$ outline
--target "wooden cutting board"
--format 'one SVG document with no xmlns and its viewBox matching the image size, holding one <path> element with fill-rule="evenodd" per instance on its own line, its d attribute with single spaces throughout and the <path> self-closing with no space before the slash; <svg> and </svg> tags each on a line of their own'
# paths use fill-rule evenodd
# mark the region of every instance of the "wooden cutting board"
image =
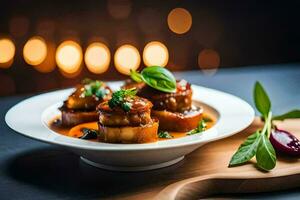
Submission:
<svg viewBox="0 0 300 200">
<path fill-rule="evenodd" d="M 252 125 L 240 133 L 226 139 L 207 144 L 187 156 L 182 163 L 170 169 L 165 168 L 166 172 L 162 169 L 153 171 L 153 176 L 157 176 L 157 181 L 153 183 L 153 181 L 144 187 L 134 190 L 125 194 L 115 196 L 116 199 L 157 199 L 161 200 L 168 199 L 197 199 L 207 197 L 211 195 L 230 193 L 244 193 L 261 192 L 281 190 L 291 188 L 300 187 L 300 159 L 277 154 L 278 158 L 276 168 L 269 172 L 258 171 L 255 166 L 253 161 L 246 165 L 232 168 L 227 167 L 229 161 L 231 157 L 240 144 L 249 134 L 253 132 L 262 125 L 257 118 Z M 300 139 L 300 120 L 288 120 L 288 121 L 277 123 L 279 127 L 294 133 Z"/>
</svg>

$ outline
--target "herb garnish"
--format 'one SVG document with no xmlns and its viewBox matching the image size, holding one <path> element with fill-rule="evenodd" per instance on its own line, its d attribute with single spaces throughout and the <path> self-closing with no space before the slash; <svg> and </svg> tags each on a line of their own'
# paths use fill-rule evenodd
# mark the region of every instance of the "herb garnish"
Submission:
<svg viewBox="0 0 300 200">
<path fill-rule="evenodd" d="M 151 87 L 160 91 L 172 93 L 176 91 L 176 80 L 172 73 L 170 71 L 163 67 L 156 66 L 152 66 L 150 67 L 145 68 L 140 72 L 142 73 L 135 72 L 137 71 L 132 70 L 130 75 L 133 80 L 137 82 L 143 82 L 145 83 Z"/>
<path fill-rule="evenodd" d="M 158 137 L 161 138 L 171 139 L 174 137 L 170 134 L 168 133 L 170 132 L 165 131 L 161 131 L 158 133 Z"/>
<path fill-rule="evenodd" d="M 126 101 L 126 98 L 132 98 L 136 95 L 137 91 L 136 88 L 132 88 L 130 89 L 122 89 L 113 93 L 112 96 L 112 97 L 108 102 L 109 107 L 112 109 L 118 106 L 122 108 L 125 112 L 128 112 L 131 108 L 132 104 L 131 103 Z"/>
<path fill-rule="evenodd" d="M 103 82 L 96 80 L 94 81 L 90 79 L 84 79 L 82 82 L 83 85 L 84 83 L 84 89 L 83 93 L 84 97 L 88 97 L 94 95 L 99 98 L 103 99 L 105 95 L 109 94 L 108 93 L 108 90 L 104 87 L 103 86 Z"/>
<path fill-rule="evenodd" d="M 200 133 L 206 130 L 207 126 L 205 118 L 204 120 L 203 118 L 200 122 L 199 120 L 198 127 L 188 132 L 187 135 L 192 135 Z"/>
<path fill-rule="evenodd" d="M 78 138 L 82 139 L 97 139 L 98 135 L 98 131 L 94 129 L 84 128 L 82 128 L 81 131 L 83 134 L 81 137 Z"/>
<path fill-rule="evenodd" d="M 229 164 L 229 167 L 240 165 L 245 163 L 251 159 L 255 156 L 257 163 L 257 167 L 263 170 L 268 171 L 272 169 L 276 166 L 276 153 L 274 148 L 269 139 L 271 132 L 274 127 L 272 120 L 281 120 L 293 118 L 300 118 L 300 110 L 293 110 L 285 114 L 273 117 L 272 116 L 271 106 L 271 102 L 267 94 L 262 86 L 259 82 L 256 82 L 254 89 L 254 100 L 257 110 L 261 113 L 264 124 L 263 128 L 258 130 L 247 138 L 240 146 L 236 152 L 232 157 Z"/>
</svg>

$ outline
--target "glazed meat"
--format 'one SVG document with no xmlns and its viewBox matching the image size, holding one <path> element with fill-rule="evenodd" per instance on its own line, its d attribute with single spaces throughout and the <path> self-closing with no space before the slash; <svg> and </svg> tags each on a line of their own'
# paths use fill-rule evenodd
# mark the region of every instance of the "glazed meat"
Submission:
<svg viewBox="0 0 300 200">
<path fill-rule="evenodd" d="M 78 111 L 70 109 L 68 109 L 65 107 L 60 108 L 60 109 L 62 113 L 61 121 L 63 126 L 74 126 L 82 123 L 96 121 L 98 120 L 98 113 L 95 111 Z"/>
<path fill-rule="evenodd" d="M 192 92 L 191 85 L 182 79 L 181 81 L 177 81 L 177 88 L 175 93 L 168 93 L 159 91 L 154 89 L 149 86 L 145 86 L 143 87 L 139 90 L 138 91 L 137 95 L 148 99 L 153 103 L 153 109 L 156 110 L 165 110 L 173 112 L 183 112 L 187 110 L 190 110 L 192 105 Z"/>
<path fill-rule="evenodd" d="M 101 125 L 108 126 L 138 126 L 147 124 L 152 122 L 151 115 L 151 113 L 152 103 L 146 99 L 139 97 L 135 96 L 135 97 L 127 100 L 127 101 L 131 106 L 130 110 L 127 112 L 122 109 L 123 108 L 117 107 L 116 107 L 112 109 L 110 108 L 108 103 L 106 102 L 103 103 L 98 106 L 99 118 L 99 122 Z"/>
<path fill-rule="evenodd" d="M 111 90 L 108 86 L 104 85 L 103 84 L 103 89 L 106 92 L 103 98 L 99 98 L 99 97 L 95 95 L 87 96 L 84 95 L 85 86 L 81 84 L 79 85 L 78 85 L 76 89 L 68 98 L 64 103 L 66 108 L 70 109 L 79 110 L 83 110 L 85 111 L 92 110 L 94 111 L 99 103 L 107 100 L 110 98 Z"/>
<path fill-rule="evenodd" d="M 99 128 L 100 139 L 106 142 L 117 143 L 139 143 L 154 142 L 158 140 L 157 132 L 158 130 L 158 121 L 151 118 L 151 109 L 153 105 L 149 100 L 136 96 L 136 89 L 123 89 L 113 93 L 112 98 L 108 101 L 100 104 L 97 109 L 99 113 L 99 120 L 98 124 Z"/>
<path fill-rule="evenodd" d="M 151 116 L 159 120 L 159 129 L 164 131 L 168 131 L 183 132 L 189 131 L 197 127 L 199 122 L 202 117 L 202 109 L 196 107 L 192 105 L 192 90 L 190 84 L 184 80 L 176 81 L 176 92 L 170 93 L 159 91 L 149 86 L 144 83 L 138 83 L 131 81 L 127 81 L 123 87 L 126 88 L 130 88 L 134 87 L 138 89 L 137 95 L 148 99 L 152 102 L 153 108 L 151 112 Z"/>
<path fill-rule="evenodd" d="M 130 126 L 112 127 L 101 125 L 99 122 L 99 125 L 100 139 L 111 143 L 143 143 L 156 142 L 158 139 L 157 133 L 158 129 L 158 122 L 157 120 L 153 120 L 153 121 L 147 124 L 140 126 L 136 126 L 132 127 Z"/>
<path fill-rule="evenodd" d="M 198 124 L 202 117 L 203 110 L 200 108 L 194 106 L 189 110 L 185 111 L 182 113 L 176 112 L 172 112 L 164 110 L 162 111 L 152 110 L 152 116 L 158 119 L 160 124 L 159 129 L 162 130 L 166 131 L 183 132 L 189 131 L 196 128 Z"/>
<path fill-rule="evenodd" d="M 98 113 L 96 112 L 96 108 L 98 104 L 109 99 L 111 97 L 111 93 L 112 93 L 111 89 L 102 82 L 101 81 L 101 86 L 98 87 L 98 90 L 104 94 L 99 95 L 91 94 L 87 96 L 85 94 L 87 86 L 88 85 L 82 84 L 81 84 L 77 86 L 75 91 L 70 95 L 66 101 L 64 101 L 63 106 L 59 109 L 62 113 L 62 125 L 67 126 L 73 126 L 82 123 L 86 122 L 97 121 L 98 119 Z"/>
</svg>

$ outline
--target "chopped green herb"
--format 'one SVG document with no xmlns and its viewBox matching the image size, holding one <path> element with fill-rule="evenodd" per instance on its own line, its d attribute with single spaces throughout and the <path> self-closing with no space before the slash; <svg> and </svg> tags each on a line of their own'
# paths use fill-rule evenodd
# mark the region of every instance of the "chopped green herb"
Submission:
<svg viewBox="0 0 300 200">
<path fill-rule="evenodd" d="M 84 97 L 94 96 L 93 95 L 101 99 L 105 98 L 103 97 L 108 94 L 108 90 L 107 89 L 103 87 L 103 82 L 96 80 L 94 81 L 90 79 L 85 79 L 81 82 L 84 83 L 84 93 L 83 91 Z"/>
<path fill-rule="evenodd" d="M 158 137 L 161 138 L 171 139 L 174 137 L 168 133 L 170 132 L 165 131 L 161 131 L 158 133 Z"/>
<path fill-rule="evenodd" d="M 207 126 L 206 122 L 203 118 L 200 122 L 199 120 L 198 127 L 188 132 L 187 135 L 192 135 L 200 133 L 206 130 Z"/>
<path fill-rule="evenodd" d="M 135 96 L 137 92 L 136 88 L 132 88 L 130 89 L 122 89 L 113 93 L 112 97 L 108 102 L 109 107 L 112 109 L 115 107 L 119 106 L 120 107 L 126 112 L 128 112 L 131 108 L 132 104 L 130 102 L 126 102 L 126 98 L 133 98 Z"/>
</svg>

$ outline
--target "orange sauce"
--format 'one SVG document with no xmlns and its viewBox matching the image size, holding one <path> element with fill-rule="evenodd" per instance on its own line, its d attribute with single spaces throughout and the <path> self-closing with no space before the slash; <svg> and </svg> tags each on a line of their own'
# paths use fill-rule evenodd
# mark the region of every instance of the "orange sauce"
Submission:
<svg viewBox="0 0 300 200">
<path fill-rule="evenodd" d="M 73 127 L 69 127 L 67 128 L 62 126 L 60 122 L 59 118 L 55 118 L 50 124 L 50 128 L 54 131 L 60 134 L 71 137 L 78 138 L 82 136 L 83 134 L 81 130 L 84 128 L 98 130 L 98 123 L 96 122 L 92 122 L 84 123 L 77 125 Z M 213 117 L 206 113 L 203 113 L 203 118 L 210 119 L 210 121 L 206 122 L 207 128 L 208 129 L 212 127 L 215 123 L 215 119 Z M 174 137 L 170 139 L 173 139 L 184 137 L 187 136 L 187 132 L 169 132 L 170 135 Z M 159 141 L 165 140 L 169 140 L 169 139 L 163 138 L 159 138 Z M 100 140 L 96 139 L 91 139 L 91 141 L 97 141 L 101 142 Z"/>
</svg>

